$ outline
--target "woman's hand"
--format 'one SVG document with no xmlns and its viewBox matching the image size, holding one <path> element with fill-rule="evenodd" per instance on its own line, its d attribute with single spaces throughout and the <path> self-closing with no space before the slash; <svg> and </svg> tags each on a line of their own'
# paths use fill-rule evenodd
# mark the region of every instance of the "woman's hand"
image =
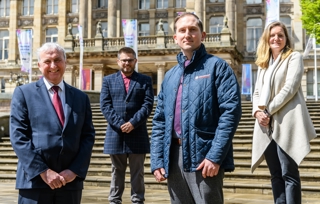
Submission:
<svg viewBox="0 0 320 204">
<path fill-rule="evenodd" d="M 257 111 L 254 116 L 255 116 L 255 117 L 258 121 L 261 126 L 268 127 L 270 121 L 270 117 L 268 115 L 261 111 Z"/>
</svg>

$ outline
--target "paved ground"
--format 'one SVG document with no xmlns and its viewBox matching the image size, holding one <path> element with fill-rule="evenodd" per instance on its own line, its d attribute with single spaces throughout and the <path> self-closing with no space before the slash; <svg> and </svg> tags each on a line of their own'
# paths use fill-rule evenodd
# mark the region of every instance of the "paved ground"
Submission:
<svg viewBox="0 0 320 204">
<path fill-rule="evenodd" d="M 225 204 L 272 204 L 272 196 L 268 195 L 252 194 L 243 194 L 225 193 Z M 102 187 L 86 186 L 83 192 L 82 204 L 108 204 L 108 199 L 107 201 L 109 187 Z M 10 183 L 6 182 L 2 183 L 0 181 L 0 204 L 12 204 L 17 203 L 17 192 L 14 188 L 14 183 Z M 145 204 L 168 204 L 170 203 L 168 194 L 166 190 L 160 190 L 146 189 L 146 199 Z M 309 196 L 304 196 L 302 204 L 320 204 L 320 198 L 313 198 Z M 130 188 L 126 188 L 125 192 L 123 196 L 123 204 L 130 204 Z"/>
</svg>

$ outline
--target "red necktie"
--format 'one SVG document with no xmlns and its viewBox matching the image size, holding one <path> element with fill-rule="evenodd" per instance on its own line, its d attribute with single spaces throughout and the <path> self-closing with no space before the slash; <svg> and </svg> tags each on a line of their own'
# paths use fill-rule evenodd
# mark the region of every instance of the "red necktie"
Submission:
<svg viewBox="0 0 320 204">
<path fill-rule="evenodd" d="M 60 98 L 58 94 L 59 88 L 59 86 L 52 86 L 52 89 L 54 93 L 53 98 L 53 104 L 60 121 L 60 122 L 63 127 L 64 123 L 64 119 L 65 121 L 64 114 L 62 106 L 62 103 Z"/>
</svg>

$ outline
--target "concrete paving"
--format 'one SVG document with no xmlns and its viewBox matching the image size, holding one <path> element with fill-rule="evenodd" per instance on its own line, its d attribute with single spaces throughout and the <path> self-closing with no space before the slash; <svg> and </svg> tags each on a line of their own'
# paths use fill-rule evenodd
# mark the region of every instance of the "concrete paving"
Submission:
<svg viewBox="0 0 320 204">
<path fill-rule="evenodd" d="M 225 198 L 225 204 L 271 204 L 273 203 L 271 195 L 254 194 L 238 193 L 231 193 L 227 192 L 224 194 Z M 85 189 L 83 191 L 82 204 L 108 204 L 108 197 L 109 187 L 85 186 Z M 12 204 L 17 203 L 17 197 L 18 191 L 14 189 L 15 183 L 11 182 L 0 182 L 0 204 Z M 167 190 L 146 189 L 146 199 L 145 204 L 170 204 L 169 196 Z M 320 197 L 311 197 L 306 194 L 303 198 L 303 204 L 320 204 Z M 123 204 L 130 204 L 130 188 L 126 188 L 123 197 Z"/>
</svg>

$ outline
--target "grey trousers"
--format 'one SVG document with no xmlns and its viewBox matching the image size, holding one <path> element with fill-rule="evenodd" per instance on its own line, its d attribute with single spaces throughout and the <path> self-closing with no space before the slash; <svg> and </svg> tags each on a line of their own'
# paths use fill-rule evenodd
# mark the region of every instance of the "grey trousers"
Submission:
<svg viewBox="0 0 320 204">
<path fill-rule="evenodd" d="M 220 168 L 218 175 L 214 177 L 203 178 L 201 171 L 191 172 L 184 172 L 182 162 L 182 150 L 181 146 L 173 144 L 170 151 L 169 178 L 168 176 L 168 189 L 170 196 L 171 204 L 224 204 L 223 191 L 223 186 L 224 170 Z"/>
<path fill-rule="evenodd" d="M 144 194 L 145 194 L 144 177 L 144 163 L 146 154 L 119 154 L 115 155 L 110 155 L 112 163 L 112 178 L 110 186 L 110 191 L 109 200 L 111 204 L 118 204 L 122 203 L 122 195 L 124 191 L 125 185 L 125 177 L 127 165 L 127 159 L 129 159 L 130 176 L 131 190 L 131 199 L 132 203 L 143 204 L 145 199 Z"/>
</svg>

